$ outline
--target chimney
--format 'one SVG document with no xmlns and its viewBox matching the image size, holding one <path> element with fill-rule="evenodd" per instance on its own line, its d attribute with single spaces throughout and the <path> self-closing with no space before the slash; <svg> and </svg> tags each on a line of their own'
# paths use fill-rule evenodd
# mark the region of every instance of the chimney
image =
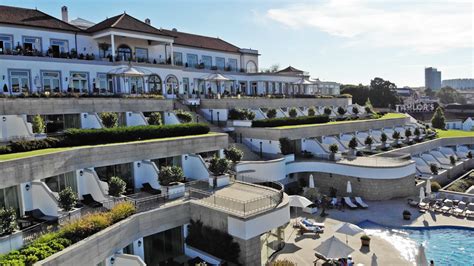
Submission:
<svg viewBox="0 0 474 266">
<path fill-rule="evenodd" d="M 68 16 L 68 10 L 67 6 L 62 6 L 61 10 L 62 20 L 63 21 L 69 23 Z"/>
<path fill-rule="evenodd" d="M 146 18 L 145 21 L 146 24 L 151 25 L 151 20 L 148 18 Z"/>
</svg>

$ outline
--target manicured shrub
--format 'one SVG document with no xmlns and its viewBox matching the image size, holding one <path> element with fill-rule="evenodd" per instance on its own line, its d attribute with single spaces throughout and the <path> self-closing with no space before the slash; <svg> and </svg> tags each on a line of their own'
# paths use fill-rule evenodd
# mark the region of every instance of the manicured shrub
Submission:
<svg viewBox="0 0 474 266">
<path fill-rule="evenodd" d="M 233 145 L 228 148 L 224 150 L 224 154 L 226 158 L 234 163 L 239 162 L 242 158 L 244 154 L 243 152 L 234 145 Z"/>
<path fill-rule="evenodd" d="M 352 137 L 351 141 L 350 139 L 348 146 L 350 146 L 348 147 L 354 150 L 356 149 L 358 145 L 358 141 L 357 141 L 356 137 Z"/>
<path fill-rule="evenodd" d="M 230 168 L 230 161 L 225 158 L 220 158 L 216 156 L 214 156 L 210 161 L 209 167 L 209 171 L 210 171 L 216 176 L 222 175 L 226 173 L 227 173 Z"/>
<path fill-rule="evenodd" d="M 0 154 L 7 154 L 12 152 L 11 148 L 9 147 L 11 146 L 0 146 Z"/>
<path fill-rule="evenodd" d="M 382 133 L 381 136 L 380 140 L 382 140 L 380 141 L 384 143 L 388 140 L 388 136 L 384 133 Z"/>
<path fill-rule="evenodd" d="M 181 182 L 185 179 L 184 173 L 181 167 L 177 166 L 164 166 L 160 168 L 159 177 L 159 181 L 160 185 L 165 186 L 169 186 L 177 182 Z"/>
<path fill-rule="evenodd" d="M 259 120 L 252 121 L 252 127 L 270 127 L 287 126 L 291 125 L 314 124 L 318 124 L 325 123 L 329 122 L 329 117 L 326 115 L 320 115 L 316 116 L 311 116 L 289 117 L 275 118 Z"/>
<path fill-rule="evenodd" d="M 4 207 L 0 208 L 0 236 L 11 234 L 17 227 L 16 217 L 16 213 L 14 209 L 10 207 L 8 208 Z"/>
<path fill-rule="evenodd" d="M 450 164 L 454 166 L 456 163 L 456 158 L 452 155 L 451 154 L 449 158 L 450 160 Z"/>
<path fill-rule="evenodd" d="M 316 109 L 314 107 L 310 107 L 308 110 L 308 116 L 315 116 L 316 114 Z"/>
<path fill-rule="evenodd" d="M 468 151 L 467 156 L 466 157 L 470 159 L 474 158 L 473 157 L 473 155 L 471 151 Z"/>
<path fill-rule="evenodd" d="M 253 120 L 255 117 L 255 113 L 252 111 L 248 109 L 238 109 L 232 108 L 234 109 L 230 109 L 228 115 L 228 119 L 233 120 Z"/>
<path fill-rule="evenodd" d="M 288 111 L 289 117 L 293 118 L 296 117 L 297 117 L 297 112 L 296 108 L 292 108 Z"/>
<path fill-rule="evenodd" d="M 439 129 L 445 129 L 446 125 L 446 121 L 443 109 L 439 106 L 438 106 L 431 120 L 432 126 L 433 127 Z"/>
<path fill-rule="evenodd" d="M 327 107 L 325 107 L 324 110 L 324 114 L 328 116 L 330 116 L 332 112 L 331 108 Z"/>
<path fill-rule="evenodd" d="M 118 125 L 118 117 L 117 113 L 107 112 L 103 112 L 105 113 L 100 113 L 100 117 L 103 125 L 104 127 L 109 128 L 117 127 Z"/>
<path fill-rule="evenodd" d="M 366 143 L 364 144 L 370 147 L 373 143 L 373 138 L 371 136 L 367 136 L 367 138 L 366 138 L 364 143 Z"/>
<path fill-rule="evenodd" d="M 182 123 L 191 123 L 193 119 L 192 115 L 190 113 L 183 110 L 176 110 L 175 113 L 177 117 L 180 121 Z"/>
<path fill-rule="evenodd" d="M 162 125 L 162 121 L 161 114 L 158 112 L 154 112 L 152 113 L 151 113 L 148 119 L 149 126 L 150 125 Z"/>
<path fill-rule="evenodd" d="M 132 203 L 128 202 L 123 202 L 114 206 L 110 211 L 110 217 L 112 221 L 112 223 L 115 223 L 128 217 L 134 214 L 136 210 L 134 205 Z"/>
<path fill-rule="evenodd" d="M 333 154 L 337 153 L 339 149 L 338 145 L 336 144 L 331 144 L 329 147 L 330 152 Z"/>
<path fill-rule="evenodd" d="M 415 127 L 414 134 L 415 135 L 418 140 L 421 134 L 421 132 L 419 128 L 417 127 L 416 129 Z"/>
<path fill-rule="evenodd" d="M 65 211 L 69 211 L 73 209 L 73 208 L 76 204 L 78 199 L 77 194 L 73 191 L 71 187 L 66 187 L 66 188 L 59 192 L 59 206 Z"/>
<path fill-rule="evenodd" d="M 33 118 L 32 124 L 32 128 L 34 133 L 44 133 L 46 126 L 43 119 L 40 115 L 35 115 Z"/>
<path fill-rule="evenodd" d="M 294 149 L 292 144 L 291 141 L 287 138 L 280 138 L 279 140 L 279 144 L 281 152 L 284 155 L 292 154 L 294 153 Z"/>
<path fill-rule="evenodd" d="M 339 106 L 337 110 L 338 114 L 341 116 L 343 116 L 346 112 L 346 110 L 341 106 Z"/>
<path fill-rule="evenodd" d="M 437 192 L 441 189 L 441 185 L 437 182 L 436 181 L 432 181 L 431 184 L 431 191 L 433 192 Z"/>
<path fill-rule="evenodd" d="M 276 111 L 277 110 L 272 108 L 270 109 L 266 112 L 266 115 L 269 120 L 270 119 L 275 118 L 277 113 Z"/>
<path fill-rule="evenodd" d="M 353 106 L 352 108 L 352 112 L 355 116 L 356 115 L 359 113 L 359 109 L 355 106 Z"/>
<path fill-rule="evenodd" d="M 431 165 L 430 163 L 430 168 L 431 172 L 435 175 L 438 175 L 439 171 L 439 169 L 437 165 L 433 163 Z"/>
<path fill-rule="evenodd" d="M 66 238 L 72 241 L 73 244 L 87 237 L 108 227 L 112 223 L 110 215 L 107 213 L 96 213 L 94 214 L 90 214 L 85 216 L 80 219 L 71 222 L 63 226 L 61 230 L 62 235 Z"/>
<path fill-rule="evenodd" d="M 122 179 L 120 177 L 114 176 L 110 178 L 108 182 L 109 188 L 109 192 L 108 190 L 109 195 L 116 197 L 118 197 L 122 195 L 125 192 L 126 188 L 126 182 Z"/>
<path fill-rule="evenodd" d="M 12 142 L 8 145 L 12 153 L 13 152 L 24 152 L 41 149 L 54 148 L 59 146 L 60 144 L 60 140 L 56 138 L 44 138 L 46 139 L 32 140 L 24 140 L 16 141 Z"/>
</svg>

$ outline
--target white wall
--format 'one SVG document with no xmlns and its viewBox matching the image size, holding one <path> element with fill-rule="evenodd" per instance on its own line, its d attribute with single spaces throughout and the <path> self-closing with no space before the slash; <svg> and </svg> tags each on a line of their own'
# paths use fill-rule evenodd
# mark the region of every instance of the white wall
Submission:
<svg viewBox="0 0 474 266">
<path fill-rule="evenodd" d="M 228 117 L 228 109 L 212 109 L 212 117 L 213 121 L 217 121 L 219 117 L 219 121 L 227 121 Z M 205 118 L 210 121 L 211 119 L 211 109 L 201 109 L 201 110 L 204 114 Z"/>
<path fill-rule="evenodd" d="M 129 126 L 133 126 L 148 125 L 148 123 L 146 119 L 141 112 L 136 113 L 134 112 L 125 112 L 126 119 L 126 125 Z"/>
<path fill-rule="evenodd" d="M 81 128 L 86 129 L 99 129 L 103 127 L 100 119 L 97 113 L 82 113 L 80 114 L 81 122 Z"/>
<path fill-rule="evenodd" d="M 5 142 L 21 138 L 33 138 L 34 136 L 32 129 L 32 125 L 26 121 L 26 115 L 4 115 L 0 117 L 0 142 Z"/>
<path fill-rule="evenodd" d="M 236 165 L 236 172 L 241 176 L 255 178 L 264 181 L 279 181 L 285 179 L 286 175 L 286 163 L 285 158 L 274 159 L 276 160 L 262 161 L 247 161 L 241 162 Z M 239 174 L 239 172 L 244 172 L 246 173 Z"/>
<path fill-rule="evenodd" d="M 46 215 L 54 216 L 58 216 L 58 202 L 57 198 L 56 193 L 52 192 L 49 188 L 44 182 L 40 181 L 33 181 L 30 188 L 32 197 L 32 209 L 39 209 Z"/>
<path fill-rule="evenodd" d="M 182 168 L 185 176 L 188 178 L 193 179 L 199 180 L 203 179 L 206 180 L 208 179 L 210 175 L 205 164 L 205 163 L 200 155 L 186 154 L 188 155 L 181 155 Z"/>
<path fill-rule="evenodd" d="M 252 146 L 251 150 L 256 152 L 259 153 L 260 151 L 260 142 L 262 142 L 262 152 L 265 154 L 271 154 L 275 155 L 281 153 L 280 147 L 279 145 L 279 141 L 271 140 L 254 139 L 246 138 L 244 140 L 247 146 L 251 145 Z"/>
<path fill-rule="evenodd" d="M 163 117 L 165 126 L 166 125 L 170 125 L 179 124 L 181 123 L 174 112 L 164 112 L 164 117 Z"/>
<path fill-rule="evenodd" d="M 91 194 L 95 201 L 103 202 L 108 199 L 108 184 L 100 180 L 99 179 L 96 172 L 92 169 L 81 169 L 76 171 L 78 191 L 79 196 L 82 200 L 82 195 L 87 194 Z M 82 172 L 82 177 L 81 174 L 81 170 Z"/>
<path fill-rule="evenodd" d="M 152 187 L 156 189 L 160 189 L 160 185 L 158 181 L 159 171 L 159 170 L 156 165 L 152 162 L 148 160 L 145 160 L 141 161 L 137 161 L 133 163 L 134 169 L 134 178 L 135 188 L 142 188 L 142 184 L 147 183 L 149 183 Z"/>
</svg>

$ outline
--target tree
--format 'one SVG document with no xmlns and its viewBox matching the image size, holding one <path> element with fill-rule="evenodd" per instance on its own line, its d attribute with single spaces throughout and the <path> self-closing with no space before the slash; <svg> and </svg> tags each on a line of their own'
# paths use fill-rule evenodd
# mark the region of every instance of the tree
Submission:
<svg viewBox="0 0 474 266">
<path fill-rule="evenodd" d="M 371 145 L 373 144 L 373 140 L 371 136 L 367 136 L 367 138 L 365 140 L 365 145 L 367 145 L 370 150 Z"/>
<path fill-rule="evenodd" d="M 104 127 L 109 128 L 117 127 L 118 123 L 118 116 L 116 113 L 108 112 L 104 112 L 99 114 L 103 125 Z"/>
<path fill-rule="evenodd" d="M 365 103 L 365 107 L 364 107 L 367 114 L 375 113 L 374 112 L 373 107 L 371 102 L 370 99 L 371 98 L 367 98 Z"/>
<path fill-rule="evenodd" d="M 443 111 L 441 107 L 439 106 L 438 106 L 431 120 L 432 126 L 433 127 L 439 129 L 445 129 L 446 126 L 445 121 L 445 116 Z"/>
<path fill-rule="evenodd" d="M 73 208 L 76 204 L 78 199 L 77 194 L 73 191 L 71 187 L 66 187 L 66 188 L 59 192 L 59 198 L 58 202 L 60 207 L 65 211 L 69 211 L 73 209 Z"/>
<path fill-rule="evenodd" d="M 357 116 L 359 112 L 359 109 L 355 106 L 353 107 L 352 108 L 352 113 Z"/>
<path fill-rule="evenodd" d="M 392 135 L 392 138 L 395 139 L 397 144 L 398 144 L 398 142 L 401 137 L 400 133 L 399 132 L 395 130 Z"/>
<path fill-rule="evenodd" d="M 435 96 L 435 92 L 430 88 L 426 88 L 424 92 L 426 96 L 430 97 L 434 97 Z"/>
<path fill-rule="evenodd" d="M 357 141 L 356 137 L 352 137 L 352 138 L 349 142 L 348 147 L 349 145 L 349 148 L 354 150 L 356 149 L 358 145 L 358 141 Z"/>
<path fill-rule="evenodd" d="M 162 123 L 161 114 L 158 112 L 152 112 L 149 117 L 148 120 L 149 125 L 161 125 Z"/>
<path fill-rule="evenodd" d="M 278 71 L 279 69 L 279 64 L 274 64 L 272 65 L 264 72 L 269 73 L 274 73 Z"/>
<path fill-rule="evenodd" d="M 294 108 L 290 108 L 289 113 L 288 111 L 289 116 L 293 118 L 296 117 L 297 117 L 297 112 L 296 108 L 292 107 Z"/>
<path fill-rule="evenodd" d="M 346 110 L 341 106 L 339 106 L 337 110 L 338 114 L 341 116 L 343 116 L 346 112 Z"/>
<path fill-rule="evenodd" d="M 11 234 L 17 227 L 17 219 L 15 210 L 11 207 L 1 207 L 0 210 L 0 235 L 4 235 Z"/>
<path fill-rule="evenodd" d="M 284 155 L 293 154 L 294 152 L 294 150 L 291 141 L 287 138 L 280 138 L 279 140 L 279 144 L 281 152 Z"/>
<path fill-rule="evenodd" d="M 276 109 L 271 108 L 269 109 L 268 109 L 267 113 L 266 111 L 267 118 L 275 118 L 276 116 Z"/>
<path fill-rule="evenodd" d="M 32 128 L 34 133 L 44 133 L 45 131 L 46 126 L 43 119 L 40 115 L 35 115 L 33 118 L 32 124 Z"/>
<path fill-rule="evenodd" d="M 381 138 L 380 139 L 382 143 L 385 143 L 388 139 L 387 135 L 383 132 L 381 135 Z"/>
<path fill-rule="evenodd" d="M 462 104 L 466 104 L 466 100 L 459 92 L 454 89 L 450 87 L 442 87 L 436 94 L 436 95 L 440 100 L 440 102 L 444 104 L 457 103 Z"/>
<path fill-rule="evenodd" d="M 439 171 L 439 169 L 437 165 L 433 163 L 430 164 L 430 168 L 431 172 L 435 175 L 438 175 Z"/>
<path fill-rule="evenodd" d="M 234 145 L 233 145 L 228 148 L 230 149 L 225 149 L 224 152 L 225 157 L 230 160 L 235 164 L 237 162 L 241 161 L 241 160 L 243 157 L 244 153 Z"/>
<path fill-rule="evenodd" d="M 357 85 L 342 85 L 340 86 L 340 90 L 341 94 L 348 94 L 352 95 L 352 102 L 355 104 L 364 105 L 365 101 L 369 98 L 369 87 L 361 84 Z"/>
<path fill-rule="evenodd" d="M 185 178 L 183 170 L 178 166 L 163 166 L 160 168 L 159 175 L 159 181 L 160 185 L 165 186 L 169 186 L 173 184 L 174 183 L 183 181 Z"/>
<path fill-rule="evenodd" d="M 116 197 L 119 197 L 125 192 L 126 188 L 126 182 L 122 179 L 120 177 L 114 176 L 110 178 L 108 182 L 109 188 L 109 195 Z"/>
<path fill-rule="evenodd" d="M 330 116 L 332 112 L 331 108 L 329 107 L 325 107 L 324 110 L 324 114 L 328 116 Z"/>
<path fill-rule="evenodd" d="M 373 102 L 375 107 L 379 107 L 384 108 L 389 107 L 393 107 L 401 102 L 401 101 L 396 92 L 396 88 L 397 88 L 395 84 L 387 80 L 377 77 L 371 80 L 370 87 L 369 97 L 372 103 Z"/>
<path fill-rule="evenodd" d="M 412 136 L 412 132 L 410 128 L 407 128 L 405 131 L 406 140 L 409 141 L 410 137 Z"/>
<path fill-rule="evenodd" d="M 419 140 L 421 133 L 420 129 L 417 127 L 416 127 L 414 131 L 414 135 L 415 135 L 417 140 Z"/>
<path fill-rule="evenodd" d="M 216 156 L 215 156 L 210 160 L 209 169 L 213 174 L 215 176 L 223 175 L 223 174 L 227 173 L 230 168 L 230 161 L 225 158 L 220 158 Z"/>
<path fill-rule="evenodd" d="M 316 109 L 314 107 L 310 107 L 308 110 L 308 116 L 315 116 L 316 114 Z"/>
</svg>

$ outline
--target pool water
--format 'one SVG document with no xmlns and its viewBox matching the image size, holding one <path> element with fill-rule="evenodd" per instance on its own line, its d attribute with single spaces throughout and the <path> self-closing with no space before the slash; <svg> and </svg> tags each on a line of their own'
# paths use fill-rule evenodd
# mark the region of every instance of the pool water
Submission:
<svg viewBox="0 0 474 266">
<path fill-rule="evenodd" d="M 409 228 L 405 227 L 399 228 L 392 228 L 377 224 L 370 221 L 365 221 L 357 225 L 365 229 L 367 235 L 374 235 L 385 239 L 397 249 L 404 258 L 414 263 L 416 260 L 416 255 L 420 244 L 424 244 L 426 256 L 428 260 L 434 260 L 435 265 L 474 265 L 474 228 L 469 228 L 444 226 L 425 228 Z"/>
</svg>

